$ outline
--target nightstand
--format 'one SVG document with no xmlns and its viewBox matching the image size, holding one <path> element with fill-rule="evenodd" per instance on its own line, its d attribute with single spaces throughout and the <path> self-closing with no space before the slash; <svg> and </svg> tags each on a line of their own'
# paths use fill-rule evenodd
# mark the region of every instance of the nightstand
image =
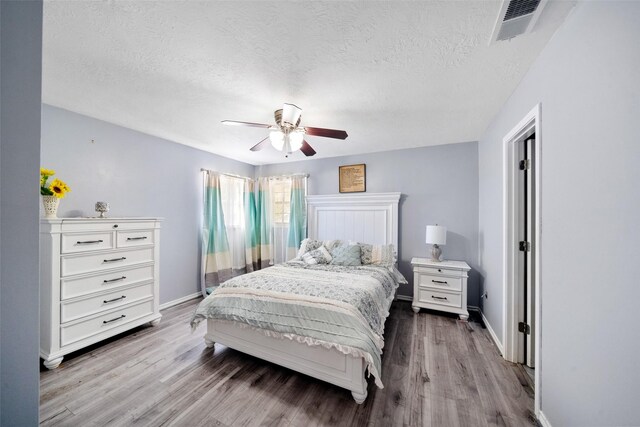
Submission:
<svg viewBox="0 0 640 427">
<path fill-rule="evenodd" d="M 414 274 L 414 288 L 412 308 L 417 314 L 421 308 L 425 308 L 458 314 L 462 320 L 468 320 L 467 301 L 467 280 L 470 267 L 465 261 L 450 261 L 434 262 L 425 258 L 413 258 L 411 262 Z"/>
</svg>

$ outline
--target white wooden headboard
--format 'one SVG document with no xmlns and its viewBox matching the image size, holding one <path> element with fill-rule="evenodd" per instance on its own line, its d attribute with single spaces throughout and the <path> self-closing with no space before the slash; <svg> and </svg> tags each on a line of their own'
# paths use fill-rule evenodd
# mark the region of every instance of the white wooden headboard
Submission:
<svg viewBox="0 0 640 427">
<path fill-rule="evenodd" d="M 336 239 L 357 241 L 362 243 L 379 244 L 393 244 L 397 253 L 398 247 L 398 206 L 401 194 L 402 193 L 369 193 L 307 196 L 308 224 L 308 236 L 314 239 L 325 240 Z"/>
</svg>

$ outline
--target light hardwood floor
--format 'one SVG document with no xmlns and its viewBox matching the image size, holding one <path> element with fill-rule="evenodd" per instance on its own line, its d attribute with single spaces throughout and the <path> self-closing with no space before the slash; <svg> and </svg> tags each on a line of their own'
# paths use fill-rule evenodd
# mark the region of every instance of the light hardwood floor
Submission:
<svg viewBox="0 0 640 427">
<path fill-rule="evenodd" d="M 79 426 L 128 425 L 153 426 L 234 426 L 238 425 L 311 426 L 331 425 L 386 426 L 451 426 L 536 425 L 533 413 L 533 392 L 522 370 L 501 358 L 487 331 L 474 321 L 465 322 L 423 310 L 415 316 L 408 302 L 395 302 L 386 325 L 386 351 L 383 357 L 383 389 L 379 389 L 369 380 L 369 396 L 363 405 L 356 405 L 348 391 L 216 344 L 214 351 L 205 347 L 202 337 L 205 331 L 204 324 L 192 335 L 188 322 L 199 299 L 162 311 L 163 319 L 157 327 L 141 327 L 66 358 L 58 369 L 51 371 L 41 368 L 41 390 L 40 419 L 43 425 Z"/>
</svg>

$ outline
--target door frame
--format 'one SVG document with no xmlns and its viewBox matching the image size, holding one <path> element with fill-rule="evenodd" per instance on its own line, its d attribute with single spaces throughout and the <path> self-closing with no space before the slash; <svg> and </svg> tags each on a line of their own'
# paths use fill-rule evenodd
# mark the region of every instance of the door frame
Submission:
<svg viewBox="0 0 640 427">
<path fill-rule="evenodd" d="M 503 279 L 504 300 L 503 305 L 503 323 L 504 327 L 503 336 L 504 352 L 503 357 L 510 362 L 517 362 L 518 353 L 517 304 L 519 296 L 515 283 L 517 283 L 517 258 L 518 254 L 517 229 L 517 207 L 516 188 L 518 168 L 516 166 L 517 151 L 514 144 L 524 135 L 533 130 L 536 136 L 534 155 L 535 162 L 534 175 L 535 189 L 534 193 L 535 205 L 533 219 L 535 226 L 533 251 L 534 263 L 535 318 L 534 323 L 534 335 L 535 339 L 534 350 L 535 369 L 534 374 L 535 398 L 534 407 L 536 416 L 539 416 L 541 404 L 540 400 L 541 374 L 541 333 L 542 329 L 541 320 L 541 262 L 540 258 L 541 236 L 541 149 L 542 145 L 541 122 L 541 104 L 539 103 L 503 138 Z"/>
</svg>

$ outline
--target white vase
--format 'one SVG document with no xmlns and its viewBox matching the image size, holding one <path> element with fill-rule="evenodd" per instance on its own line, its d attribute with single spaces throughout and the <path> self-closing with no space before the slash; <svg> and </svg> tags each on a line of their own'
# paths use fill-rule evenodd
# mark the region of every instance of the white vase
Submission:
<svg viewBox="0 0 640 427">
<path fill-rule="evenodd" d="M 49 219 L 57 218 L 57 212 L 60 200 L 58 197 L 51 195 L 43 195 L 42 200 L 44 209 L 45 217 Z"/>
</svg>

